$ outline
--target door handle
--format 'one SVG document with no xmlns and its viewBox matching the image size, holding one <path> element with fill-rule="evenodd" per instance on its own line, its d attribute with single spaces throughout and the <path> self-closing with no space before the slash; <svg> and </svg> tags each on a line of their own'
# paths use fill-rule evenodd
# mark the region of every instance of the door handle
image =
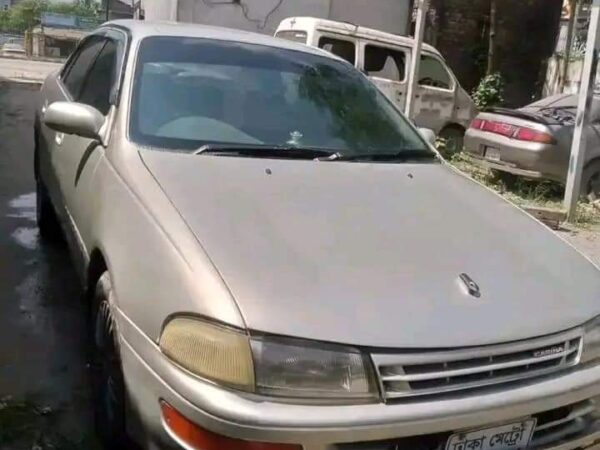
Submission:
<svg viewBox="0 0 600 450">
<path fill-rule="evenodd" d="M 61 146 L 64 140 L 64 133 L 60 132 L 57 132 L 55 136 L 55 142 L 57 146 Z"/>
</svg>

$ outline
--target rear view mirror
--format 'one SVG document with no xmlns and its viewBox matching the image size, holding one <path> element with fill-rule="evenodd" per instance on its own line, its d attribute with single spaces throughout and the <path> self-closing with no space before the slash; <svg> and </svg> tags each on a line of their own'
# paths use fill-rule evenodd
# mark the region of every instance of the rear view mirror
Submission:
<svg viewBox="0 0 600 450">
<path fill-rule="evenodd" d="M 436 135 L 434 131 L 430 129 L 426 128 L 419 128 L 418 130 L 422 137 L 430 144 L 434 146 L 436 142 Z"/>
<path fill-rule="evenodd" d="M 71 134 L 91 139 L 100 140 L 99 132 L 105 120 L 104 116 L 96 109 L 90 106 L 84 104 L 73 102 L 61 102 L 53 102 L 47 109 L 43 117 L 44 124 L 55 131 L 67 134 Z"/>
</svg>

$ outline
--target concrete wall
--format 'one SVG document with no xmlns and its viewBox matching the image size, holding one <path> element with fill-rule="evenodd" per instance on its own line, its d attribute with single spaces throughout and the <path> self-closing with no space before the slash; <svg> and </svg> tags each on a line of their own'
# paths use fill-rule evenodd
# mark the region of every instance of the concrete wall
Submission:
<svg viewBox="0 0 600 450">
<path fill-rule="evenodd" d="M 214 25 L 272 34 L 282 19 L 292 16 L 310 16 L 342 20 L 399 34 L 406 34 L 410 0 L 243 0 L 238 4 L 209 0 L 141 0 L 146 20 L 174 20 Z"/>
</svg>

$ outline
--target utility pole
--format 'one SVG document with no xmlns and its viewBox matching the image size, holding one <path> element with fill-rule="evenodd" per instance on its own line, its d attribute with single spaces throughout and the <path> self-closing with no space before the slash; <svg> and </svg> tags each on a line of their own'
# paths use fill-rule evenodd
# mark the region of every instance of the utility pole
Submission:
<svg viewBox="0 0 600 450">
<path fill-rule="evenodd" d="M 591 12 L 585 56 L 581 79 L 581 85 L 579 93 L 578 107 L 571 151 L 570 161 L 565 192 L 564 204 L 567 214 L 567 220 L 572 221 L 575 217 L 577 203 L 580 195 L 583 166 L 585 160 L 586 144 L 586 130 L 589 125 L 589 113 L 592 105 L 598 61 L 598 53 L 600 30 L 600 0 L 593 0 Z"/>
<path fill-rule="evenodd" d="M 105 0 L 105 17 L 107 23 L 110 19 L 110 0 Z"/>
<path fill-rule="evenodd" d="M 415 106 L 415 97 L 418 86 L 418 81 L 422 47 L 426 22 L 427 13 L 429 9 L 430 0 L 416 0 L 418 9 L 417 12 L 415 33 L 412 53 L 407 96 L 405 112 L 406 116 L 410 119 L 413 118 Z"/>
<path fill-rule="evenodd" d="M 490 0 L 490 13 L 489 36 L 489 43 L 487 59 L 487 64 L 486 75 L 491 75 L 494 71 L 494 61 L 495 47 L 496 27 L 496 23 L 497 7 L 496 0 Z"/>
</svg>

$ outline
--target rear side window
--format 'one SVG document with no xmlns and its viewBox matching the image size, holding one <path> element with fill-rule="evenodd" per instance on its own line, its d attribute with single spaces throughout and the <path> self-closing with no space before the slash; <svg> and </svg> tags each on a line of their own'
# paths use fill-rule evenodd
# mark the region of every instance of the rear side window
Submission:
<svg viewBox="0 0 600 450">
<path fill-rule="evenodd" d="M 427 86 L 445 89 L 452 89 L 452 80 L 450 75 L 444 65 L 437 59 L 426 55 L 421 56 L 419 83 L 422 86 Z"/>
<path fill-rule="evenodd" d="M 108 40 L 97 57 L 90 70 L 86 79 L 78 101 L 98 109 L 102 114 L 106 115 L 110 107 L 111 92 L 116 78 L 117 64 L 117 46 L 114 41 Z"/>
<path fill-rule="evenodd" d="M 355 44 L 353 42 L 327 37 L 321 37 L 319 41 L 319 48 L 323 49 L 340 57 L 353 65 L 355 64 L 356 58 Z"/>
<path fill-rule="evenodd" d="M 404 81 L 406 73 L 406 54 L 402 51 L 392 49 L 368 44 L 365 48 L 365 70 L 369 76 L 387 79 L 395 81 Z"/>
<path fill-rule="evenodd" d="M 78 50 L 72 61 L 65 71 L 62 76 L 62 80 L 65 86 L 73 98 L 77 99 L 81 91 L 86 74 L 94 62 L 97 56 L 106 42 L 103 38 L 97 37 L 92 37 L 85 42 Z"/>
<path fill-rule="evenodd" d="M 307 33 L 304 31 L 295 31 L 292 30 L 288 31 L 280 31 L 276 33 L 276 37 L 295 42 L 306 44 L 307 40 Z"/>
</svg>

